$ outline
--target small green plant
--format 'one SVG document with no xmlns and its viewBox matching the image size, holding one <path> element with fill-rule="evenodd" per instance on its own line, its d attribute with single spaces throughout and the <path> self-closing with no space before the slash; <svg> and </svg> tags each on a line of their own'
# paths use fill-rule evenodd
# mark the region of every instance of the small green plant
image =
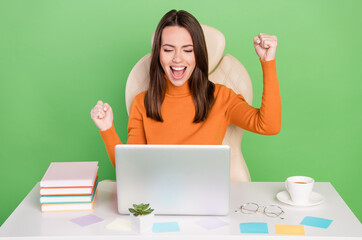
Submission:
<svg viewBox="0 0 362 240">
<path fill-rule="evenodd" d="M 133 204 L 133 207 L 135 208 L 129 208 L 129 210 L 134 216 L 138 216 L 147 215 L 153 212 L 154 209 L 149 208 L 149 204 L 145 204 L 141 203 L 142 204 Z"/>
</svg>

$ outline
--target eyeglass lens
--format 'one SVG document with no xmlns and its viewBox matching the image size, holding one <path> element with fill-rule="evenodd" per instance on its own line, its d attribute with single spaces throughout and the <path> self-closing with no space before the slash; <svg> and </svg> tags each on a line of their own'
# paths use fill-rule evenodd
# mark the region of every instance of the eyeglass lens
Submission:
<svg viewBox="0 0 362 240">
<path fill-rule="evenodd" d="M 258 205 L 254 203 L 247 203 L 241 206 L 241 211 L 245 213 L 256 213 L 259 208 L 259 205 Z"/>
<path fill-rule="evenodd" d="M 269 205 L 271 206 L 267 206 L 264 211 L 266 215 L 272 217 L 276 217 L 280 216 L 283 212 L 281 208 L 279 206 L 273 205 Z"/>
</svg>

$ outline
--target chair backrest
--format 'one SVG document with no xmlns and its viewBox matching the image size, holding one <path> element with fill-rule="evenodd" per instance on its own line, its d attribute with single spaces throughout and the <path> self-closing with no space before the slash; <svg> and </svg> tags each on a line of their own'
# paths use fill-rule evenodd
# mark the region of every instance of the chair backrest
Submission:
<svg viewBox="0 0 362 240">
<path fill-rule="evenodd" d="M 242 64 L 235 58 L 228 54 L 223 56 L 225 47 L 225 39 L 223 34 L 216 29 L 206 25 L 202 25 L 205 37 L 208 52 L 209 64 L 209 78 L 211 82 L 222 84 L 232 89 L 235 93 L 242 94 L 246 101 L 251 105 L 252 103 L 252 84 L 248 73 Z M 230 167 L 231 181 L 245 182 L 250 181 L 250 175 L 241 151 L 241 141 L 244 130 L 234 125 L 229 125 L 226 132 L 223 142 L 224 145 L 229 145 L 231 148 L 231 163 Z M 125 93 L 127 112 L 129 113 L 130 107 L 133 100 L 136 95 L 148 89 L 149 81 L 149 70 L 151 58 L 151 54 L 147 54 L 134 66 L 128 77 L 126 85 L 126 93 Z"/>
</svg>

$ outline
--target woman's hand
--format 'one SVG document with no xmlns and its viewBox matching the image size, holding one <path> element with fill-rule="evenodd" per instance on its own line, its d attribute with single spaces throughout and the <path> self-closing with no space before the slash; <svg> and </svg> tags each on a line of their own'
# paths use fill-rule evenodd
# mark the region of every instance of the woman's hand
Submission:
<svg viewBox="0 0 362 240">
<path fill-rule="evenodd" d="M 275 36 L 262 33 L 261 32 L 258 36 L 254 38 L 254 44 L 255 50 L 260 59 L 265 61 L 269 61 L 275 59 L 277 44 L 277 37 Z"/>
<path fill-rule="evenodd" d="M 98 101 L 94 108 L 91 111 L 91 117 L 94 122 L 99 129 L 99 130 L 103 131 L 107 130 L 112 127 L 113 121 L 113 115 L 112 108 L 107 103 L 103 103 L 100 99 L 100 101 Z"/>
</svg>

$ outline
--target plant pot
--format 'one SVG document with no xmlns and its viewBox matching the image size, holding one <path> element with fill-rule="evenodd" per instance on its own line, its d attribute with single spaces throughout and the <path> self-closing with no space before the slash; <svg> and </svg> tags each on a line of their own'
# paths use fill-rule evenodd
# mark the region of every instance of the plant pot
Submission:
<svg viewBox="0 0 362 240">
<path fill-rule="evenodd" d="M 146 215 L 138 216 L 134 216 L 131 212 L 130 217 L 130 219 L 132 223 L 134 231 L 139 232 L 141 233 L 149 230 L 153 228 L 152 227 L 154 222 L 154 213 L 153 213 Z"/>
</svg>

